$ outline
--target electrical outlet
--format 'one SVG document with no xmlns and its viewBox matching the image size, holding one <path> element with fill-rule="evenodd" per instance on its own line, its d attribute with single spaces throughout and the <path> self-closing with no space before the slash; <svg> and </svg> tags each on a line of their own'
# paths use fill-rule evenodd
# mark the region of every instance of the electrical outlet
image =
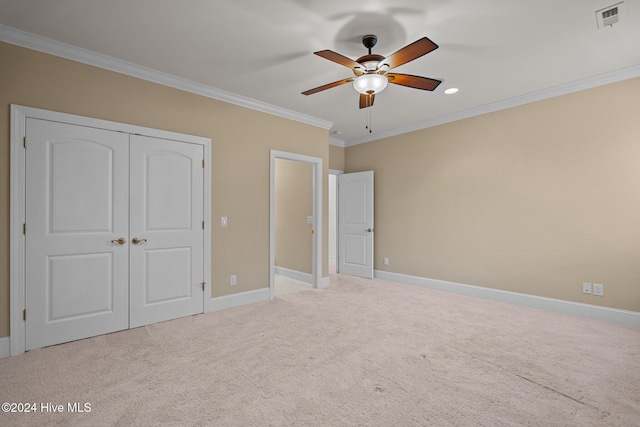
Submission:
<svg viewBox="0 0 640 427">
<path fill-rule="evenodd" d="M 583 282 L 582 287 L 582 292 L 585 294 L 592 294 L 592 284 L 587 282 Z"/>
<path fill-rule="evenodd" d="M 604 286 L 603 284 L 595 283 L 593 285 L 593 295 L 598 296 L 603 296 L 604 292 Z"/>
<path fill-rule="evenodd" d="M 383 260 L 383 264 L 385 265 L 389 265 L 389 259 L 388 257 L 384 257 Z"/>
<path fill-rule="evenodd" d="M 236 285 L 237 283 L 237 276 L 235 275 L 231 275 L 230 278 L 230 285 Z"/>
</svg>

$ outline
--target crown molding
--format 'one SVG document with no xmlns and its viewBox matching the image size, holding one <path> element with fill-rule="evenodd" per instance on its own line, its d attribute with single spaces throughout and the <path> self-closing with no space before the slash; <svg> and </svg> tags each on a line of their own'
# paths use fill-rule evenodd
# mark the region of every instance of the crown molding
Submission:
<svg viewBox="0 0 640 427">
<path fill-rule="evenodd" d="M 148 81 L 199 95 L 300 122 L 328 130 L 333 126 L 331 122 L 279 107 L 253 99 L 158 71 L 84 49 L 2 25 L 0 25 L 0 41 L 104 69 Z"/>
<path fill-rule="evenodd" d="M 564 84 L 557 86 L 540 90 L 458 112 L 428 120 L 389 130 L 346 141 L 344 146 L 348 147 L 374 141 L 452 122 L 501 110 L 555 97 L 633 78 L 640 76 L 640 64 L 630 67 Z"/>
<path fill-rule="evenodd" d="M 279 107 L 253 99 L 131 63 L 9 27 L 0 24 L 0 41 L 38 51 L 104 69 L 214 99 L 318 127 L 329 130 L 333 126 L 332 122 Z M 640 76 L 640 64 L 630 67 L 506 99 L 428 120 L 346 141 L 332 137 L 328 140 L 330 144 L 341 147 L 348 147 L 444 124 L 567 94 L 600 86 Z"/>
<path fill-rule="evenodd" d="M 334 137 L 330 137 L 329 140 L 329 144 L 332 145 L 344 148 L 345 146 L 346 148 L 346 143 L 345 141 Z"/>
</svg>

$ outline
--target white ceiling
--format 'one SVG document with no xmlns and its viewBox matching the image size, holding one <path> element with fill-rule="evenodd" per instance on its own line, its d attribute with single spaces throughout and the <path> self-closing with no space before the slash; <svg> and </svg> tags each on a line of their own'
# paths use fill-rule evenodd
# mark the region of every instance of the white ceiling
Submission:
<svg viewBox="0 0 640 427">
<path fill-rule="evenodd" d="M 362 1 L 334 0 L 23 0 L 0 0 L 0 25 L 34 34 L 194 82 L 333 123 L 332 135 L 349 145 L 455 118 L 526 100 L 527 94 L 566 92 L 579 81 L 606 82 L 613 75 L 640 76 L 640 0 L 625 0 L 622 21 L 612 27 L 597 29 L 595 11 L 616 4 L 617 0 L 377 0 Z M 371 110 L 373 135 L 365 129 L 366 111 L 358 108 L 358 93 L 348 84 L 309 96 L 300 95 L 305 90 L 352 76 L 351 70 L 312 54 L 316 50 L 330 49 L 354 59 L 367 53 L 360 40 L 364 34 L 376 34 L 379 42 L 372 52 L 386 56 L 425 35 L 438 44 L 440 48 L 393 71 L 437 78 L 444 81 L 433 93 L 392 85 L 378 95 Z M 442 93 L 449 86 L 461 89 L 455 96 Z"/>
</svg>

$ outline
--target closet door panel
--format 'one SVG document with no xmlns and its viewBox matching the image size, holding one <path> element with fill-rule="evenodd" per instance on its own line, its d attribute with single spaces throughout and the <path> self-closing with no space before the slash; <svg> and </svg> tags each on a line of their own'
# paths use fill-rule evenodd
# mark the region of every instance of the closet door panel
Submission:
<svg viewBox="0 0 640 427">
<path fill-rule="evenodd" d="M 128 279 L 129 250 L 128 245 L 129 211 L 128 134 L 37 119 L 27 119 L 26 180 L 26 350 L 125 329 L 129 326 Z"/>
<path fill-rule="evenodd" d="M 136 135 L 132 135 L 130 144 L 131 178 L 131 221 L 130 226 L 131 248 L 130 285 L 130 327 L 134 327 L 204 312 L 204 300 L 202 287 L 203 277 L 203 255 L 204 233 L 202 228 L 203 214 L 203 146 Z"/>
</svg>

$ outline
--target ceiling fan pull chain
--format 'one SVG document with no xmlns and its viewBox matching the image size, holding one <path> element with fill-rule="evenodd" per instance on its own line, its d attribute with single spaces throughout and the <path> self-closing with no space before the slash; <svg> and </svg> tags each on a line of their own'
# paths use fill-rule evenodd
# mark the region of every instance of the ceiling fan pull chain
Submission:
<svg viewBox="0 0 640 427">
<path fill-rule="evenodd" d="M 369 130 L 368 110 L 365 109 L 365 129 Z"/>
</svg>

